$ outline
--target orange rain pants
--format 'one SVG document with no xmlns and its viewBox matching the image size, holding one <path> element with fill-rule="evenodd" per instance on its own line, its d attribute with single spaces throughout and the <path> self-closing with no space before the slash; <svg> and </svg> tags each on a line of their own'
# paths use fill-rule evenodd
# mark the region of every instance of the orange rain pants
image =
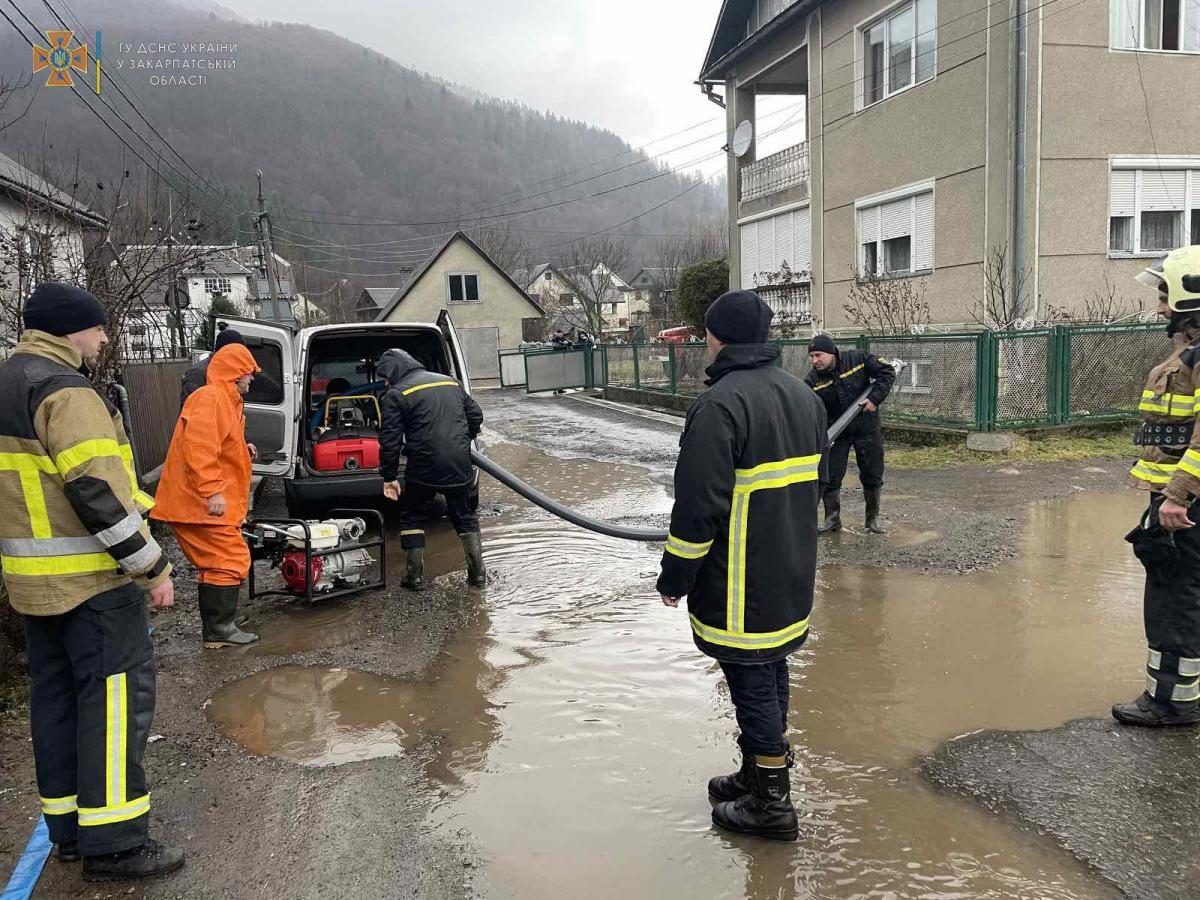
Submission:
<svg viewBox="0 0 1200 900">
<path fill-rule="evenodd" d="M 239 586 L 247 577 L 251 563 L 249 550 L 238 526 L 223 524 L 206 525 L 182 523 L 170 523 L 182 551 L 186 557 L 198 571 L 198 583 L 218 586 Z"/>
</svg>

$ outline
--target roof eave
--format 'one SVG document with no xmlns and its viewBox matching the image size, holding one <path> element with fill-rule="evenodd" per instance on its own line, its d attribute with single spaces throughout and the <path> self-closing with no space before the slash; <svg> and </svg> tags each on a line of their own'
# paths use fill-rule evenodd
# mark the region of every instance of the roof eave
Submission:
<svg viewBox="0 0 1200 900">
<path fill-rule="evenodd" d="M 701 73 L 697 83 L 702 85 L 709 84 L 724 84 L 729 68 L 750 52 L 759 44 L 780 32 L 803 14 L 806 15 L 821 4 L 821 0 L 801 0 L 749 37 L 740 42 L 724 55 L 706 67 Z M 714 30 L 713 44 L 717 36 Z"/>
</svg>

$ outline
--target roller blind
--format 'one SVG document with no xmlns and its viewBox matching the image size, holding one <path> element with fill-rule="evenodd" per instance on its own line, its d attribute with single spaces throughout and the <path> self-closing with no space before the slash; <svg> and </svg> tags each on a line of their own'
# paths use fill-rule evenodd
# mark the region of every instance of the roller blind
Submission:
<svg viewBox="0 0 1200 900">
<path fill-rule="evenodd" d="M 1186 172 L 1182 170 L 1141 170 L 1139 174 L 1141 181 L 1141 193 L 1140 206 L 1142 211 L 1183 211 L 1186 206 Z"/>
<path fill-rule="evenodd" d="M 1135 212 L 1135 200 L 1136 170 L 1113 170 L 1110 175 L 1110 216 L 1133 216 Z"/>
<path fill-rule="evenodd" d="M 914 196 L 915 212 L 915 225 L 913 239 L 913 270 L 933 269 L 934 247 L 934 196 L 931 191 Z"/>
</svg>

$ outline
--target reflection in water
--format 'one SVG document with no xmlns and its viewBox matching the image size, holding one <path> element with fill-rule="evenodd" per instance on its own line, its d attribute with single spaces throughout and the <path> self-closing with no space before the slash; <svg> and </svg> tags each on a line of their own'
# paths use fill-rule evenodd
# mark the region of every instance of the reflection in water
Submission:
<svg viewBox="0 0 1200 900">
<path fill-rule="evenodd" d="M 1140 647 L 1140 571 L 1120 539 L 1137 514 L 1138 497 L 1085 495 L 1033 506 L 1022 558 L 993 571 L 964 577 L 933 577 L 892 570 L 822 569 L 813 638 L 794 659 L 791 739 L 799 759 L 792 786 L 803 823 L 800 843 L 783 846 L 721 834 L 711 829 L 704 782 L 734 765 L 735 724 L 719 669 L 693 648 L 682 611 L 664 609 L 653 591 L 658 548 L 604 539 L 545 519 L 490 523 L 484 537 L 495 582 L 489 590 L 491 659 L 537 658 L 493 694 L 501 739 L 458 792 L 434 812 L 437 825 L 470 830 L 486 859 L 484 894 L 500 897 L 1031 897 L 1106 897 L 1113 893 L 1064 851 L 955 797 L 937 794 L 920 781 L 913 762 L 949 737 L 981 727 L 1045 727 L 1079 715 L 1102 715 L 1112 699 L 1136 692 Z"/>
</svg>

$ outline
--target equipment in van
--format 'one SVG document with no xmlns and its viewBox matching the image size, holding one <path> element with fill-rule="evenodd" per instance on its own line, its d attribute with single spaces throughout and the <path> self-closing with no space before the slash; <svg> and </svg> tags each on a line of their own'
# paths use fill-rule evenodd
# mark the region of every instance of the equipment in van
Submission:
<svg viewBox="0 0 1200 900">
<path fill-rule="evenodd" d="M 248 581 L 249 598 L 272 596 L 302 597 L 307 601 L 345 596 L 386 586 L 386 547 L 383 516 L 376 510 L 339 510 L 332 518 L 318 521 L 260 518 L 249 520 L 242 530 L 252 555 L 252 563 Z M 271 569 L 278 569 L 286 590 L 257 590 L 254 562 L 269 561 Z M 368 520 L 377 537 L 368 540 Z M 377 566 L 377 572 L 373 578 L 370 571 Z M 370 552 L 377 549 L 378 561 Z"/>
<path fill-rule="evenodd" d="M 378 399 L 373 396 L 334 396 L 325 401 L 324 425 L 313 447 L 313 468 L 319 472 L 349 471 L 378 468 L 380 451 L 379 436 L 381 413 Z"/>
</svg>

